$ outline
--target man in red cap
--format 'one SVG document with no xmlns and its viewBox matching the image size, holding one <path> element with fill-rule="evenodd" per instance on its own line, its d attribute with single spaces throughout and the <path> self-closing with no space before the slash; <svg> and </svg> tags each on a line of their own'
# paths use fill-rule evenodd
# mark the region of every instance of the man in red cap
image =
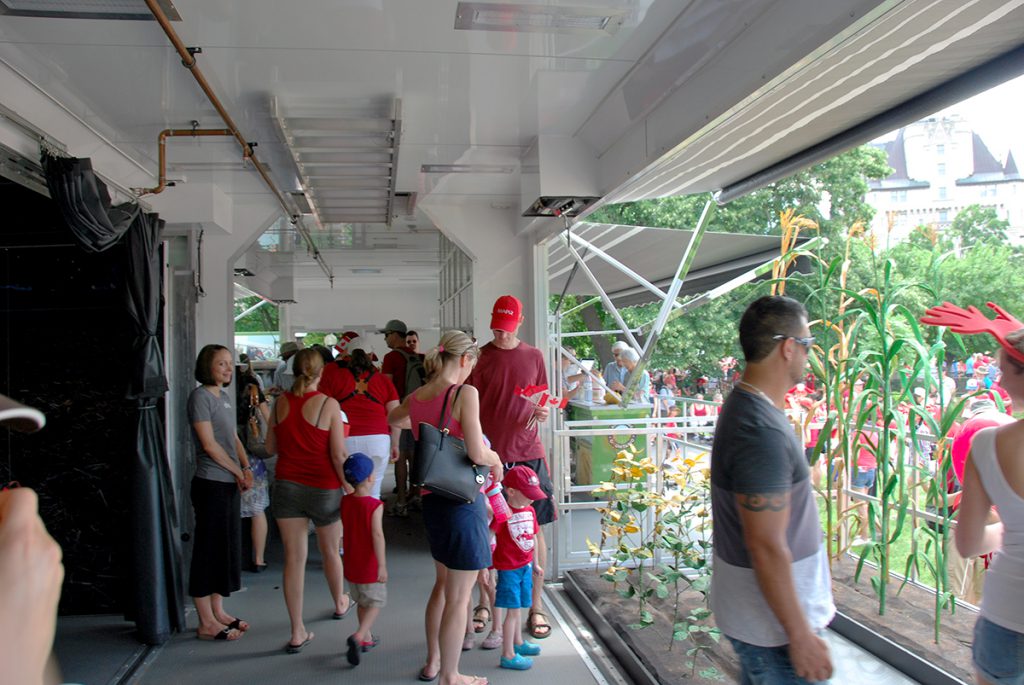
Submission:
<svg viewBox="0 0 1024 685">
<path fill-rule="evenodd" d="M 494 340 L 482 347 L 479 360 L 467 382 L 478 389 L 480 397 L 480 421 L 484 432 L 508 469 L 518 465 L 528 465 L 537 475 L 547 498 L 533 503 L 541 528 L 536 537 L 537 565 L 546 569 L 546 548 L 543 527 L 555 519 L 555 510 L 551 496 L 553 488 L 546 459 L 546 451 L 539 437 L 538 423 L 547 420 L 550 410 L 548 406 L 536 406 L 516 391 L 531 385 L 548 386 L 545 361 L 542 352 L 517 338 L 523 320 L 522 303 L 513 295 L 503 295 L 494 302 L 490 324 Z M 529 633 L 537 640 L 550 636 L 551 626 L 541 604 L 542 582 L 533 585 L 533 602 L 527 620 Z"/>
</svg>

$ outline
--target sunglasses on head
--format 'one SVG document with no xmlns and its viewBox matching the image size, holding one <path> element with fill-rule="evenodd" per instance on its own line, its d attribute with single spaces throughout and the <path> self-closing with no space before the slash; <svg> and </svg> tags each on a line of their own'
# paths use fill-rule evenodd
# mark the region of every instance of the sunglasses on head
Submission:
<svg viewBox="0 0 1024 685">
<path fill-rule="evenodd" d="M 783 334 L 777 334 L 772 336 L 772 340 L 779 341 L 790 339 L 803 346 L 808 350 L 812 347 L 815 341 L 815 337 L 813 336 L 802 337 Z"/>
</svg>

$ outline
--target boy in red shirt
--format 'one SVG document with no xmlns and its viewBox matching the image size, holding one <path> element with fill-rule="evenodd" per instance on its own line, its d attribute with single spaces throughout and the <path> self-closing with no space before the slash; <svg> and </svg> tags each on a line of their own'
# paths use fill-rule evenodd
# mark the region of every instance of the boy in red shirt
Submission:
<svg viewBox="0 0 1024 685">
<path fill-rule="evenodd" d="M 382 501 L 371 495 L 374 480 L 372 459 L 361 452 L 353 452 L 344 463 L 345 479 L 355 488 L 355 493 L 344 495 L 341 505 L 341 517 L 345 534 L 343 540 L 345 560 L 345 578 L 349 583 L 350 594 L 357 607 L 359 624 L 357 632 L 347 638 L 347 660 L 354 666 L 360 664 L 360 655 L 378 644 L 378 639 L 372 635 L 371 628 L 386 600 L 387 570 L 385 560 L 385 544 L 382 523 Z"/>
<path fill-rule="evenodd" d="M 536 643 L 524 643 L 521 632 L 521 607 L 529 608 L 532 604 L 534 574 L 542 581 L 544 571 L 534 560 L 535 536 L 539 529 L 537 516 L 531 502 L 547 499 L 536 472 L 528 466 L 518 464 L 506 471 L 502 483 L 511 513 L 507 521 L 500 523 L 491 522 L 496 534 L 497 545 L 493 554 L 493 565 L 497 572 L 495 607 L 507 609 L 503 626 L 503 650 L 500 662 L 502 668 L 527 671 L 533 664 L 532 656 L 540 655 L 541 649 Z"/>
</svg>

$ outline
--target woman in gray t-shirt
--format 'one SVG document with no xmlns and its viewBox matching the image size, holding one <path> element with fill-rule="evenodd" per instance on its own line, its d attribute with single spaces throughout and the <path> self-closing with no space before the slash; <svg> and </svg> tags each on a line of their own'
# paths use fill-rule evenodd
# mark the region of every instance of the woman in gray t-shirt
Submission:
<svg viewBox="0 0 1024 685">
<path fill-rule="evenodd" d="M 246 622 L 225 612 L 222 599 L 241 588 L 241 545 L 240 492 L 252 488 L 253 480 L 248 458 L 235 429 L 235 414 L 228 395 L 222 388 L 231 382 L 234 365 L 232 352 L 222 345 L 206 345 L 196 359 L 195 378 L 201 384 L 189 395 L 188 412 L 195 447 L 196 471 L 191 484 L 191 499 L 195 512 L 195 525 L 189 581 L 189 593 L 193 598 L 199 618 L 197 638 L 207 640 L 236 640 L 250 627 Z"/>
</svg>

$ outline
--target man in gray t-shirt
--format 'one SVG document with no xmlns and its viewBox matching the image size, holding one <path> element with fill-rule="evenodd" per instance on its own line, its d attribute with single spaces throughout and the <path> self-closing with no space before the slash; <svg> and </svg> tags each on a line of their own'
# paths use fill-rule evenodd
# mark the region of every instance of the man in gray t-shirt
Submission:
<svg viewBox="0 0 1024 685">
<path fill-rule="evenodd" d="M 741 663 L 746 683 L 753 669 L 772 671 L 767 682 L 796 683 L 827 680 L 833 671 L 828 646 L 820 634 L 834 616 L 828 561 L 806 461 L 800 444 L 782 409 L 786 392 L 804 376 L 812 339 L 803 305 L 786 297 L 763 297 L 749 305 L 740 322 L 740 340 L 747 363 L 741 380 L 725 402 L 717 422 L 711 460 L 711 488 L 714 534 L 714 560 L 710 603 L 718 626 L 731 641 Z"/>
</svg>

